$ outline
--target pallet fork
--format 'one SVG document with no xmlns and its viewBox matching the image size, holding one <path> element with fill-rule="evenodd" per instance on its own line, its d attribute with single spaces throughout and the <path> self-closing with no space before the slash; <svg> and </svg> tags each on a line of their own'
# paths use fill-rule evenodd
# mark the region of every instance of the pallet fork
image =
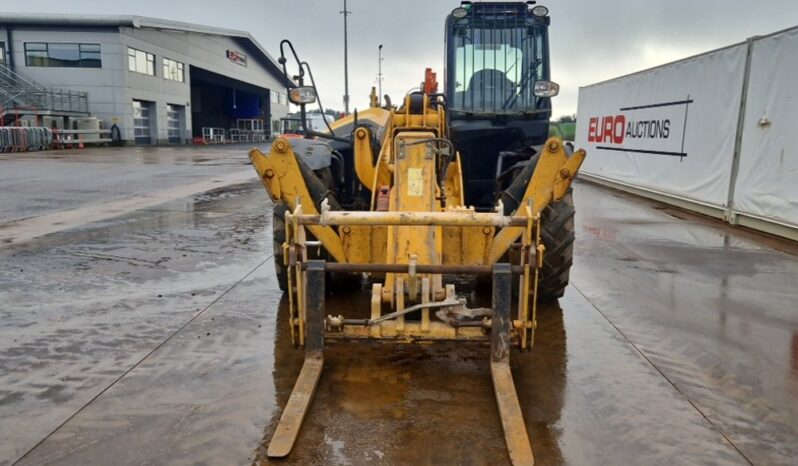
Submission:
<svg viewBox="0 0 798 466">
<path fill-rule="evenodd" d="M 513 381 L 509 363 L 511 340 L 512 267 L 508 264 L 494 264 L 492 271 L 493 284 L 492 295 L 492 309 L 490 323 L 490 365 L 496 399 L 510 458 L 514 465 L 534 465 L 534 457 Z M 326 261 L 312 260 L 307 262 L 305 270 L 306 281 L 305 298 L 307 305 L 307 317 L 304 362 L 292 392 L 268 447 L 268 456 L 274 458 L 286 457 L 293 447 L 321 376 L 324 364 L 323 352 L 325 328 L 325 279 Z"/>
</svg>

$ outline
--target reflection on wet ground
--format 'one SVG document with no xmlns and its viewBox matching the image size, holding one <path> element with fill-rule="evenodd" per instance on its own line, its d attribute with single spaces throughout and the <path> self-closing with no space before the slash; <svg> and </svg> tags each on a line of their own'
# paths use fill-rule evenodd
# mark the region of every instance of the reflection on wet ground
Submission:
<svg viewBox="0 0 798 466">
<path fill-rule="evenodd" d="M 261 186 L 256 181 L 160 204 L 153 210 L 139 210 L 122 216 L 0 250 L 0 446 L 0 465 L 14 461 L 121 377 L 140 360 L 259 265 L 269 259 L 271 244 L 262 233 L 267 226 Z"/>
<path fill-rule="evenodd" d="M 27 153 L 3 154 L 1 159 L 0 189 L 3 193 L 3 201 L 0 205 L 0 222 L 5 223 L 49 214 L 60 213 L 81 207 L 106 204 L 110 201 L 128 201 L 132 198 L 158 195 L 161 191 L 180 188 L 198 182 L 212 182 L 240 174 L 250 175 L 252 179 L 257 179 L 248 163 L 247 150 L 251 147 L 244 145 L 206 146 L 174 146 L 115 148 L 95 148 L 78 151 L 49 151 L 45 153 Z"/>
<path fill-rule="evenodd" d="M 302 364 L 302 352 L 292 348 L 287 328 L 287 304 L 273 279 L 268 203 L 256 182 L 187 197 L 0 250 L 0 464 L 51 464 L 269 464 L 263 452 Z M 752 236 L 584 183 L 576 186 L 578 240 L 572 286 L 560 302 L 542 308 L 534 352 L 511 356 L 520 401 L 539 464 L 792 464 L 798 451 L 798 316 L 795 312 L 798 259 Z M 327 349 L 325 371 L 298 442 L 285 464 L 508 464 L 489 374 L 487 346 L 446 344 L 405 347 L 374 343 L 333 343 Z M 327 309 L 357 306 L 365 298 L 336 293 Z"/>
<path fill-rule="evenodd" d="M 639 350 L 749 462 L 756 464 L 791 464 L 798 455 L 798 380 L 794 367 L 793 341 L 798 325 L 798 289 L 798 262 L 795 256 L 770 247 L 772 242 L 691 216 L 588 185 L 579 185 L 580 199 L 589 199 L 587 209 L 578 210 L 577 222 L 583 229 L 577 243 L 579 262 L 573 273 L 573 284 Z M 795 251 L 794 244 L 783 242 L 777 248 Z M 593 232 L 611 232 L 610 238 Z"/>
</svg>

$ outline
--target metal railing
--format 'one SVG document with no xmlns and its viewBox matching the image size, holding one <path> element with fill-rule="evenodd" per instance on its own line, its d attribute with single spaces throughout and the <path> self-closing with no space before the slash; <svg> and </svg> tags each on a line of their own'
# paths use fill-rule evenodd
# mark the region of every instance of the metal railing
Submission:
<svg viewBox="0 0 798 466">
<path fill-rule="evenodd" d="M 236 143 L 250 143 L 265 142 L 269 140 L 269 134 L 263 130 L 253 130 L 235 129 L 236 128 L 228 130 L 227 142 L 235 144 Z"/>
<path fill-rule="evenodd" d="M 44 87 L 12 71 L 5 65 L 0 65 L 0 109 L 27 108 L 35 108 L 42 112 L 50 111 L 55 112 L 88 113 L 88 93 L 63 89 Z"/>
<path fill-rule="evenodd" d="M 0 153 L 37 151 L 51 149 L 81 149 L 87 146 L 111 143 L 113 141 L 110 129 L 70 130 L 51 129 L 42 127 L 21 127 L 17 126 L 7 127 L 0 126 Z"/>
<path fill-rule="evenodd" d="M 202 127 L 202 144 L 223 144 L 227 142 L 225 134 L 226 132 L 224 128 Z"/>
<path fill-rule="evenodd" d="M 50 147 L 53 142 L 53 133 L 49 128 L 33 127 L 0 127 L 0 153 L 5 152 L 22 152 L 44 150 Z"/>
</svg>

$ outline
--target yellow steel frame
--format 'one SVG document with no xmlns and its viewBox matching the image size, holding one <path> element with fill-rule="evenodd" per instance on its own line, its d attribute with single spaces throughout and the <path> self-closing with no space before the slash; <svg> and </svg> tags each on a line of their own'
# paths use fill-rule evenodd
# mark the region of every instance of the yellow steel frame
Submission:
<svg viewBox="0 0 798 466">
<path fill-rule="evenodd" d="M 250 150 L 250 158 L 256 171 L 259 175 L 263 184 L 273 201 L 283 201 L 292 209 L 301 204 L 307 213 L 318 213 L 300 171 L 296 156 L 289 141 L 283 138 L 279 138 L 273 143 L 271 152 L 267 155 L 256 149 Z M 331 228 L 319 225 L 310 225 L 308 227 L 315 237 L 324 243 L 325 248 L 336 261 L 345 262 L 346 258 L 341 241 L 336 232 Z"/>
<path fill-rule="evenodd" d="M 249 154 L 255 168 L 272 200 L 287 203 L 285 257 L 289 272 L 292 335 L 298 344 L 303 344 L 304 318 L 302 263 L 307 259 L 306 229 L 317 239 L 336 263 L 388 264 L 492 265 L 500 261 L 511 247 L 521 246 L 518 313 L 513 325 L 520 348 L 529 348 L 533 342 L 536 322 L 536 293 L 545 248 L 540 239 L 540 213 L 551 203 L 562 199 L 586 155 L 581 149 L 569 156 L 559 138 L 550 138 L 544 146 L 517 213 L 525 222 L 511 225 L 510 216 L 478 213 L 464 205 L 462 173 L 459 154 L 455 154 L 447 169 L 442 191 L 437 182 L 436 151 L 441 149 L 440 140 L 448 137 L 443 106 L 433 106 L 425 95 L 420 113 L 411 113 L 409 95 L 402 109 L 390 111 L 374 107 L 362 112 L 360 118 L 381 125 L 382 141 L 380 153 L 374 154 L 372 129 L 362 126 L 355 129 L 353 141 L 356 174 L 362 185 L 371 191 L 371 212 L 319 212 L 314 205 L 299 169 L 296 156 L 288 140 L 278 137 L 268 155 L 254 148 Z M 392 309 L 403 308 L 406 300 L 415 301 L 426 299 L 433 303 L 445 299 L 446 292 L 441 275 L 386 273 L 379 288 L 381 303 L 389 303 Z M 436 329 L 430 324 L 429 309 L 424 309 L 419 334 L 402 318 L 381 324 L 381 330 L 366 332 L 394 337 L 402 328 L 406 335 L 452 337 L 450 329 Z M 390 190 L 389 212 L 376 212 L 376 194 L 382 186 Z M 352 123 L 351 119 L 337 122 L 333 129 Z M 361 336 L 360 330 L 348 329 L 349 336 Z M 426 279 L 430 296 L 424 296 L 423 288 Z M 440 201 L 445 195 L 446 207 Z"/>
<path fill-rule="evenodd" d="M 445 239 L 439 249 L 443 264 L 454 264 L 489 265 L 497 262 L 524 233 L 523 227 L 506 227 L 497 232 L 494 226 L 477 227 L 452 225 L 442 228 L 441 237 Z M 299 171 L 295 155 L 288 140 L 278 139 L 273 145 L 271 152 L 267 155 L 256 149 L 250 152 L 250 158 L 263 183 L 273 200 L 285 202 L 291 211 L 301 203 L 306 214 L 318 213 L 312 201 Z M 580 150 L 568 157 L 560 141 L 553 137 L 547 143 L 521 203 L 531 209 L 533 217 L 552 202 L 562 199 L 585 156 L 584 151 Z M 325 225 L 307 225 L 311 232 L 337 262 L 366 263 L 385 263 L 389 235 L 387 227 L 379 225 L 345 226 L 336 231 Z M 458 154 L 455 161 L 450 165 L 444 185 L 449 203 L 444 210 L 448 212 L 474 212 L 463 206 L 461 168 Z M 372 186 L 382 186 L 386 179 L 392 179 L 396 165 L 393 159 L 386 159 L 386 153 L 394 151 L 383 148 L 378 165 L 385 167 L 386 175 L 381 175 L 376 167 L 369 165 L 370 169 L 363 168 L 358 174 L 366 173 L 373 178 Z M 364 161 L 371 157 L 370 149 L 356 150 L 356 166 L 366 167 Z M 441 210 L 440 203 L 436 203 L 431 211 Z"/>
</svg>

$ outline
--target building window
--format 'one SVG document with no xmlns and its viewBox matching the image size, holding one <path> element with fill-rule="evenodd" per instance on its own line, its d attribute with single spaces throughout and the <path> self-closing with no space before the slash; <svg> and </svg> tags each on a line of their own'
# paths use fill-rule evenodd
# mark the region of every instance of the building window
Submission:
<svg viewBox="0 0 798 466">
<path fill-rule="evenodd" d="M 183 63 L 168 59 L 164 58 L 163 61 L 163 77 L 166 79 L 181 82 L 185 81 L 184 67 Z"/>
<path fill-rule="evenodd" d="M 5 65 L 6 61 L 5 54 L 6 56 L 5 47 L 5 42 L 0 41 L 0 65 Z"/>
<path fill-rule="evenodd" d="M 128 67 L 129 71 L 155 76 L 155 57 L 153 54 L 128 47 Z"/>
<path fill-rule="evenodd" d="M 102 68 L 101 53 L 101 48 L 100 44 L 56 43 L 35 43 L 25 43 L 26 66 L 33 67 L 63 67 L 86 68 Z"/>
<path fill-rule="evenodd" d="M 25 43 L 26 62 L 26 66 L 40 66 L 44 67 L 49 66 L 48 61 L 47 43 Z"/>
<path fill-rule="evenodd" d="M 101 59 L 101 46 L 98 44 L 79 44 L 81 67 L 97 68 L 101 68 L 102 64 Z"/>
</svg>

